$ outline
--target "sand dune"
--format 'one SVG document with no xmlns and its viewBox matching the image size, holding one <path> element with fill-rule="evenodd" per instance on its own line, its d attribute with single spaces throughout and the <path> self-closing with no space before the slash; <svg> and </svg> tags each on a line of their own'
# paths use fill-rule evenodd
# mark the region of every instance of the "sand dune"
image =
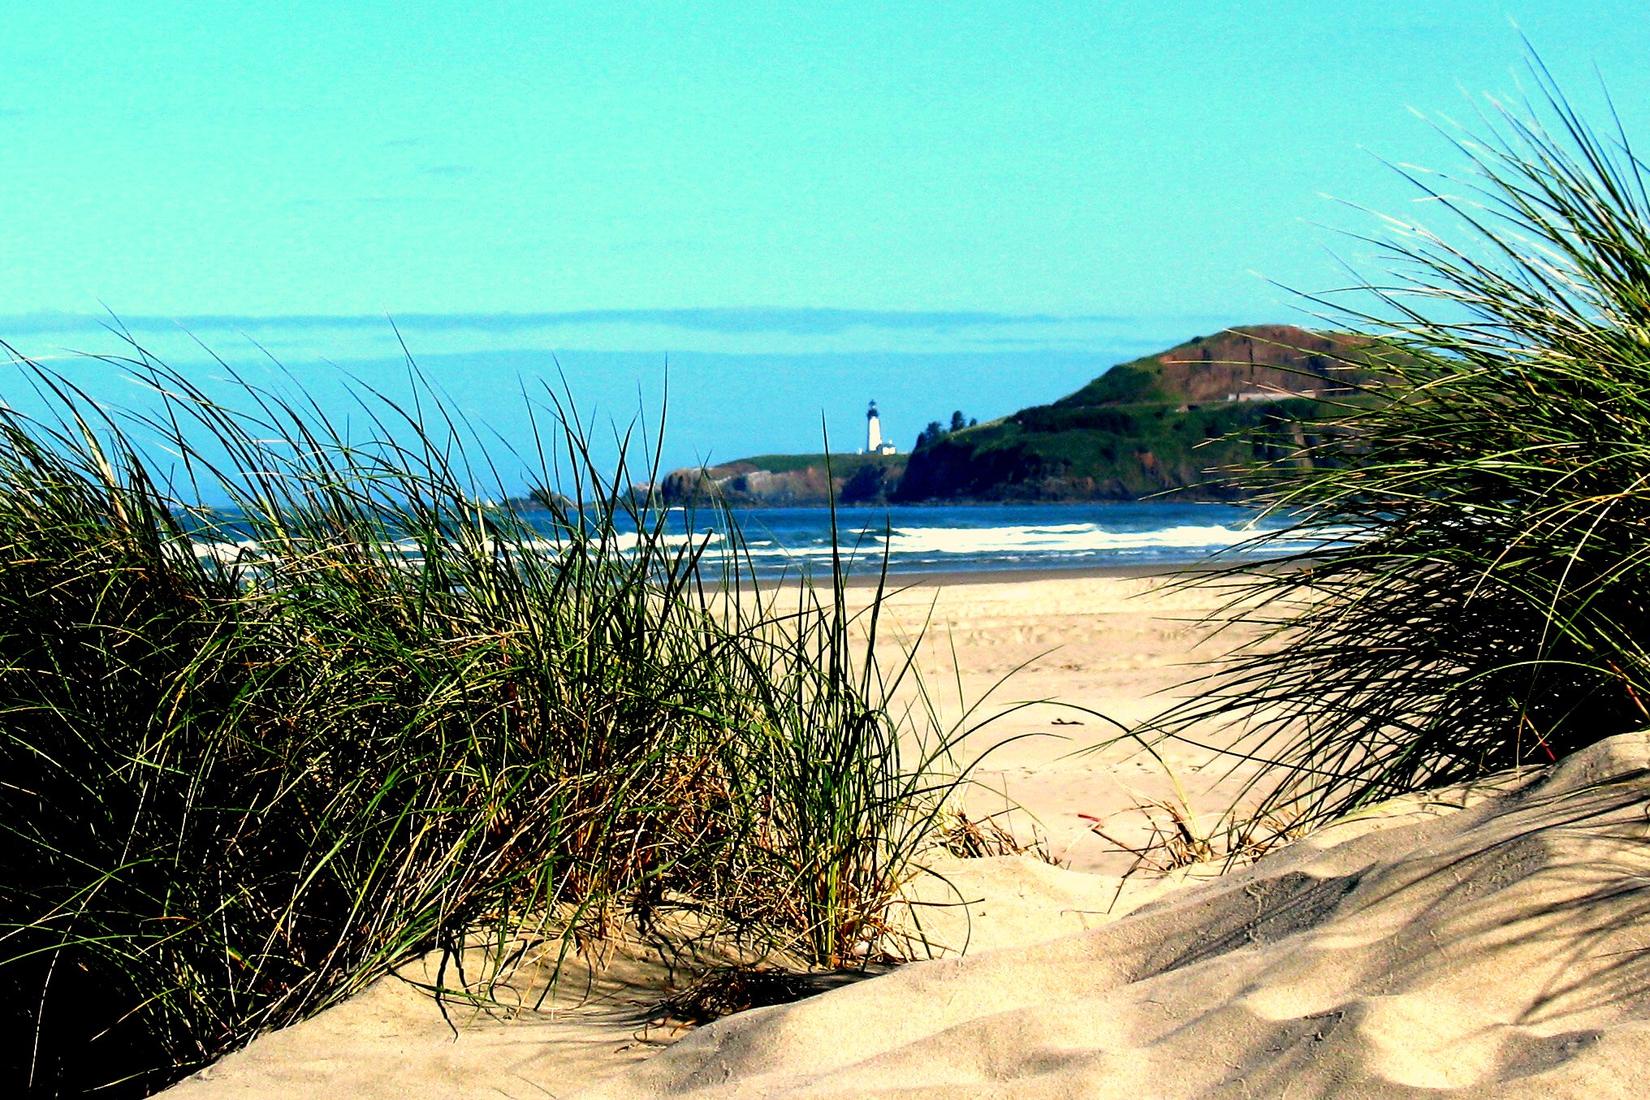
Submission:
<svg viewBox="0 0 1650 1100">
<path fill-rule="evenodd" d="M 1114 748 L 1073 757 L 1070 750 L 1101 745 L 1113 728 L 1079 712 L 1043 705 L 1018 710 L 981 737 L 1043 732 L 989 760 L 990 777 L 1035 814 L 1071 870 L 1015 856 L 943 864 L 955 896 L 930 881 L 933 900 L 969 903 L 922 911 L 936 957 L 790 1005 L 741 1013 L 691 1033 L 650 1022 L 654 1003 L 683 973 L 652 944 L 619 945 L 599 980 L 576 973 L 540 1005 L 544 971 L 527 966 L 502 989 L 502 1005 L 454 1012 L 451 1029 L 425 991 L 431 959 L 300 1026 L 266 1036 L 175 1090 L 189 1100 L 229 1097 L 666 1096 L 1304 1096 L 1634 1094 L 1650 1042 L 1650 734 L 1616 738 L 1539 773 L 1437 798 L 1403 800 L 1321 832 L 1225 877 L 1203 867 L 1155 881 L 1117 878 L 1129 864 L 1089 830 L 1094 816 L 1121 831 L 1139 798 L 1180 797 L 1169 777 Z M 920 588 L 896 595 L 890 621 L 903 632 L 932 617 L 920 660 L 932 684 L 960 681 L 965 699 L 1029 660 L 999 699 L 1054 698 L 1131 721 L 1146 716 L 1185 675 L 1195 633 L 1185 621 L 1213 605 L 1207 593 L 1165 593 L 1148 581 L 1109 577 Z M 1223 805 L 1227 790 L 1210 755 L 1177 748 L 1168 758 L 1194 815 Z"/>
<path fill-rule="evenodd" d="M 1181 890 L 1105 927 L 1034 945 L 909 966 L 887 976 L 795 1005 L 758 1010 L 715 1023 L 632 1070 L 577 1096 L 1050 1096 L 1406 1096 L 1422 1090 L 1475 1096 L 1636 1095 L 1650 1042 L 1650 973 L 1650 841 L 1645 820 L 1650 784 L 1650 736 L 1616 738 L 1563 762 L 1550 775 L 1461 810 L 1411 801 L 1376 819 L 1336 828 L 1216 881 Z"/>
</svg>

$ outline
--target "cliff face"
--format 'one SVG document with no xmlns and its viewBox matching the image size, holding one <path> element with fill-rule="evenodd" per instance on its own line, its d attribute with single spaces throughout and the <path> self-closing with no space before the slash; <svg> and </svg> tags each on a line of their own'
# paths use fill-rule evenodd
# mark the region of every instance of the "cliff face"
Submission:
<svg viewBox="0 0 1650 1100">
<path fill-rule="evenodd" d="M 943 434 L 906 456 L 832 456 L 830 486 L 825 476 L 825 456 L 763 456 L 701 470 L 677 470 L 661 486 L 668 504 L 721 500 L 734 505 L 815 505 L 827 503 L 829 488 L 843 504 L 900 501 L 1064 501 L 1133 499 L 1173 490 L 1182 499 L 1228 499 L 1235 493 L 1208 472 L 1287 455 L 1310 441 L 1305 426 L 1321 409 L 1322 400 L 1344 394 L 1379 373 L 1375 350 L 1357 337 L 1263 324 L 1196 338 L 1166 351 L 1112 368 L 1075 392 L 1050 404 L 1030 407 L 999 420 Z"/>
</svg>

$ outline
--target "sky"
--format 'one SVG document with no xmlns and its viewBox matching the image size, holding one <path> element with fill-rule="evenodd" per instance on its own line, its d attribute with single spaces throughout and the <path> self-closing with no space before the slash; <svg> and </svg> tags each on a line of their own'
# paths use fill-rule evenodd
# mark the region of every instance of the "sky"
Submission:
<svg viewBox="0 0 1650 1100">
<path fill-rule="evenodd" d="M 1070 392 L 1111 364 L 1232 323 L 1307 319 L 1296 291 L 1324 292 L 1374 263 L 1369 209 L 1406 214 L 1411 192 L 1383 162 L 1454 164 L 1428 119 L 1470 118 L 1483 93 L 1517 94 L 1527 38 L 1585 109 L 1602 75 L 1632 131 L 1650 133 L 1650 24 L 1640 3 L 1469 0 L 1375 3 L 1063 2 L 587 4 L 85 3 L 5 4 L 0 70 L 0 338 L 122 401 L 108 366 L 64 356 L 115 349 L 111 318 L 187 373 L 221 375 L 201 344 L 244 371 L 269 371 L 265 351 L 334 402 L 352 378 L 393 387 L 403 374 L 398 337 L 466 412 L 510 434 L 523 429 L 519 393 L 549 379 L 597 415 L 655 414 L 670 380 L 670 462 L 817 448 L 822 415 L 838 441 L 854 435 L 871 396 L 900 445 L 956 407 L 983 419 Z M 0 373 L 0 400 L 23 401 L 19 381 Z"/>
</svg>

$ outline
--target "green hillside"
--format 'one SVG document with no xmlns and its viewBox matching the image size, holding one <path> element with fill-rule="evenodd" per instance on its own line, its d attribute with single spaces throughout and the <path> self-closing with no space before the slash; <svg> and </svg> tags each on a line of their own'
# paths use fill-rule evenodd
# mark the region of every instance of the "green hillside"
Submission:
<svg viewBox="0 0 1650 1100">
<path fill-rule="evenodd" d="M 1132 499 L 1172 490 L 1188 498 L 1217 499 L 1233 495 L 1210 472 L 1260 459 L 1284 457 L 1308 441 L 1305 427 L 1326 400 L 1346 400 L 1353 386 L 1373 378 L 1370 350 L 1348 337 L 1285 326 L 1252 326 L 1192 340 L 1165 352 L 1113 367 L 1074 393 L 1049 404 L 1026 408 L 1000 420 L 944 434 L 913 451 L 893 500 L 1057 500 Z"/>
<path fill-rule="evenodd" d="M 1302 398 L 1270 403 L 1230 403 L 1180 411 L 1168 404 L 1136 404 L 1105 407 L 1036 407 L 994 423 L 951 434 L 913 453 L 894 499 L 905 501 L 944 499 L 1035 500 L 1134 499 L 1173 489 L 1213 498 L 1228 495 L 1208 483 L 1208 471 L 1254 459 L 1274 457 L 1298 442 L 1299 422 L 1310 417 L 1318 402 Z M 1246 442 L 1228 439 L 1241 432 Z"/>
</svg>

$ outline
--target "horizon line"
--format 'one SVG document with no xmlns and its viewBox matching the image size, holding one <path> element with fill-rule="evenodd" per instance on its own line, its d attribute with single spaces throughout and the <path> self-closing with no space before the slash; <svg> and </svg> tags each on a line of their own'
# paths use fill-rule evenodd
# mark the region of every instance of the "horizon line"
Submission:
<svg viewBox="0 0 1650 1100">
<path fill-rule="evenodd" d="M 227 329 L 410 329 L 426 331 L 478 330 L 492 333 L 597 324 L 659 325 L 689 330 L 727 334 L 777 332 L 793 335 L 836 335 L 858 327 L 899 331 L 928 328 L 990 328 L 1023 325 L 1095 325 L 1158 324 L 1215 320 L 1216 313 L 1145 314 L 947 309 L 865 309 L 832 307 L 739 306 L 733 307 L 602 308 L 550 311 L 476 311 L 384 313 L 273 313 L 124 314 L 111 310 L 103 314 L 52 310 L 0 315 L 0 339 L 10 333 L 27 335 L 71 331 L 87 331 Z"/>
</svg>

